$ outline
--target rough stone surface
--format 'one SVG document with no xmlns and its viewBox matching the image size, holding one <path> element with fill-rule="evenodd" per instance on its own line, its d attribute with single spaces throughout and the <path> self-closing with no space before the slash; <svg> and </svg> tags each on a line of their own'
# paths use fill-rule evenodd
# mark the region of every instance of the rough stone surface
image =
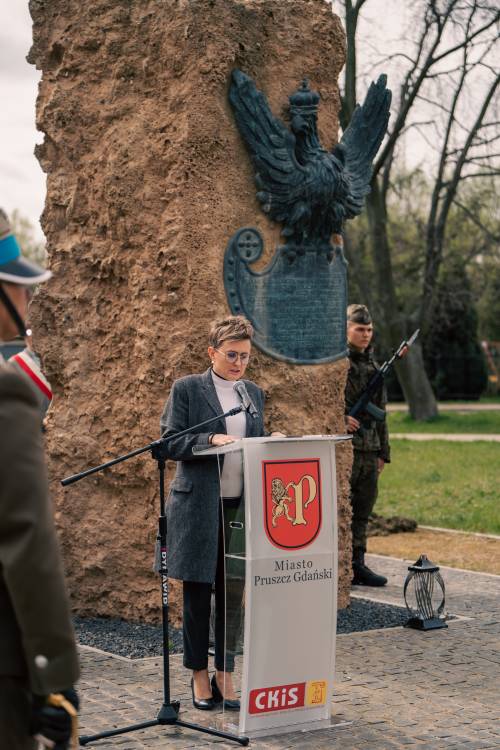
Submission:
<svg viewBox="0 0 500 750">
<path fill-rule="evenodd" d="M 35 39 L 29 58 L 43 73 L 37 105 L 37 124 L 46 137 L 36 153 L 47 176 L 47 199 L 42 221 L 54 276 L 33 303 L 32 316 L 38 348 L 55 392 L 47 433 L 52 486 L 74 605 L 80 613 L 158 620 L 158 581 L 151 571 L 158 505 L 156 466 L 147 454 L 63 490 L 58 479 L 146 444 L 157 436 L 159 415 L 174 378 L 207 368 L 206 335 L 209 321 L 227 311 L 222 281 L 223 252 L 228 238 L 241 226 L 255 224 L 264 232 L 269 255 L 279 239 L 279 227 L 271 226 L 258 208 L 249 160 L 234 124 L 226 96 L 230 70 L 237 65 L 251 75 L 267 95 L 274 112 L 284 117 L 288 96 L 306 75 L 323 97 L 318 120 L 322 143 L 331 147 L 337 136 L 339 100 L 337 78 L 344 61 L 344 33 L 325 0 L 161 0 L 95 0 L 91 3 L 30 0 Z M 257 353 L 248 374 L 267 391 L 267 424 L 290 433 L 343 432 L 343 391 L 348 363 L 294 368 Z M 350 557 L 348 491 L 351 450 L 345 446 L 338 453 L 340 572 L 339 606 L 347 605 Z M 178 601 L 178 587 L 173 587 L 173 603 Z"/>
</svg>

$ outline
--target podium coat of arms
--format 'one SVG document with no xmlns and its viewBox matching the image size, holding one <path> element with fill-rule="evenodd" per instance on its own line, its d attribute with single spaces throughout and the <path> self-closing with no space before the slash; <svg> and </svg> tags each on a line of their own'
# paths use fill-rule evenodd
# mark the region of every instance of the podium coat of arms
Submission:
<svg viewBox="0 0 500 750">
<path fill-rule="evenodd" d="M 266 534 L 271 544 L 282 549 L 296 550 L 309 546 L 317 536 L 321 528 L 322 512 L 322 502 L 320 464 L 319 459 L 263 461 L 263 484 L 264 514 Z"/>
</svg>

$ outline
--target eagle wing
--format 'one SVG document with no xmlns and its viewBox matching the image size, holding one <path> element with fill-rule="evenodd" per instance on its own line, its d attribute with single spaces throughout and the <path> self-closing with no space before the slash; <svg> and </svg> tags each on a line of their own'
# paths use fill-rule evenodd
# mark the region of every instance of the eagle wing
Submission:
<svg viewBox="0 0 500 750">
<path fill-rule="evenodd" d="M 346 218 L 353 218 L 361 213 L 363 209 L 365 196 L 370 193 L 370 185 L 372 174 L 372 163 L 386 132 L 389 118 L 392 93 L 387 88 L 387 76 L 383 74 L 378 77 L 377 83 L 372 82 L 367 93 L 364 103 L 356 106 L 350 122 L 339 143 L 333 150 L 333 155 L 339 159 L 344 166 L 344 173 L 348 186 L 348 194 L 345 204 Z"/>
<path fill-rule="evenodd" d="M 251 78 L 236 68 L 232 73 L 229 98 L 239 130 L 244 140 L 256 171 L 255 180 L 258 188 L 257 197 L 264 211 L 275 221 L 285 223 L 284 236 L 293 234 L 293 227 L 309 214 L 309 208 L 303 199 L 307 184 L 311 178 L 308 169 L 298 162 L 295 155 L 295 137 L 280 119 L 273 116 L 264 94 L 257 89 Z"/>
</svg>

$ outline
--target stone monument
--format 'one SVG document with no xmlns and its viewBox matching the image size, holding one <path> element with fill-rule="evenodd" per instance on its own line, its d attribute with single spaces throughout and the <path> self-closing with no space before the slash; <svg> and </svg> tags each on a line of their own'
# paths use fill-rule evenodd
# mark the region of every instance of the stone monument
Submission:
<svg viewBox="0 0 500 750">
<path fill-rule="evenodd" d="M 47 198 L 42 220 L 54 277 L 36 296 L 31 311 L 36 345 L 55 393 L 46 428 L 51 482 L 73 603 L 78 612 L 154 621 L 160 618 L 159 581 L 151 571 L 158 510 L 156 465 L 146 454 L 63 490 L 59 479 L 146 444 L 158 436 L 160 412 L 174 378 L 207 369 L 207 332 L 210 321 L 228 311 L 222 276 L 224 251 L 235 228 L 254 224 L 259 211 L 251 167 L 227 98 L 231 72 L 236 66 L 260 83 L 274 112 L 285 119 L 288 95 L 305 76 L 322 96 L 317 126 L 323 145 L 334 146 L 339 100 L 337 79 L 344 62 L 345 44 L 341 22 L 324 0 L 127 0 L 95 0 L 91 3 L 31 0 L 34 42 L 29 58 L 42 72 L 36 119 L 45 139 L 36 152 L 47 177 Z M 279 361 L 257 350 L 247 374 L 266 390 L 268 424 L 289 433 L 343 433 L 344 389 L 348 360 L 305 366 Z M 351 450 L 349 445 L 338 450 L 339 607 L 348 604 L 351 572 L 349 485 Z M 259 226 L 268 247 L 276 245 L 280 229 L 259 213 Z M 175 585 L 172 594 L 174 615 L 179 613 Z"/>
</svg>

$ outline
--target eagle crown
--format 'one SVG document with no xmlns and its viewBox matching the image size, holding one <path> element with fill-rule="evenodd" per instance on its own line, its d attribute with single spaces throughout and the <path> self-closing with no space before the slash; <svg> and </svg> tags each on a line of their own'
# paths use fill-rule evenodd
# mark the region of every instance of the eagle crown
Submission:
<svg viewBox="0 0 500 750">
<path fill-rule="evenodd" d="M 301 165 L 305 165 L 312 159 L 317 159 L 320 154 L 326 153 L 320 143 L 317 130 L 317 116 L 320 94 L 310 88 L 308 79 L 304 78 L 298 90 L 289 96 L 290 127 L 296 137 L 295 154 L 297 159 Z"/>
</svg>

